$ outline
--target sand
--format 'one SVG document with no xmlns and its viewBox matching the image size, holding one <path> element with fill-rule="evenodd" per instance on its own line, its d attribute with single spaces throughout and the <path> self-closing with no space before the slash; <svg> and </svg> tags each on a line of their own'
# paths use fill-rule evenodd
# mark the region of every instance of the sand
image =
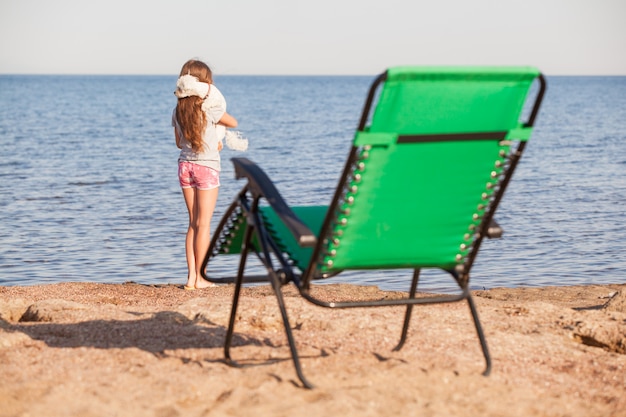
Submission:
<svg viewBox="0 0 626 417">
<path fill-rule="evenodd" d="M 288 287 L 286 301 L 307 378 L 317 386 L 312 390 L 302 388 L 295 373 L 273 293 L 268 286 L 245 288 L 239 309 L 232 356 L 246 367 L 234 368 L 223 362 L 223 346 L 233 289 L 230 284 L 206 290 L 186 291 L 175 285 L 68 283 L 47 285 L 0 287 L 0 416 L 324 416 L 626 416 L 626 285 L 603 285 L 532 288 L 498 288 L 474 293 L 493 359 L 492 375 L 482 377 L 484 362 L 466 302 L 415 307 L 407 343 L 400 352 L 392 352 L 400 334 L 404 308 L 329 310 L 307 303 Z M 374 288 L 349 285 L 321 286 L 320 293 L 348 298 L 398 296 Z"/>
</svg>

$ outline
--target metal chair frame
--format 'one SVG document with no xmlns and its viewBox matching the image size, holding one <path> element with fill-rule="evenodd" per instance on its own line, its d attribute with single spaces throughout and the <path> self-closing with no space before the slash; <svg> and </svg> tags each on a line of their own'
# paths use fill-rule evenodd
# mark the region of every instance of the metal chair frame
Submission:
<svg viewBox="0 0 626 417">
<path fill-rule="evenodd" d="M 352 302 L 331 302 L 314 297 L 311 292 L 311 281 L 328 277 L 320 273 L 317 260 L 324 249 L 324 239 L 332 228 L 333 217 L 354 165 L 358 158 L 358 147 L 352 147 L 318 238 L 297 216 L 284 200 L 269 178 L 256 164 L 245 158 L 233 158 L 236 179 L 246 178 L 247 182 L 230 205 L 217 228 L 202 266 L 203 276 L 213 282 L 235 282 L 233 301 L 224 347 L 225 361 L 234 366 L 241 366 L 231 358 L 230 350 L 234 332 L 235 320 L 243 282 L 269 281 L 276 296 L 296 373 L 305 388 L 315 387 L 304 376 L 294 336 L 292 332 L 281 287 L 291 282 L 295 285 L 303 298 L 316 305 L 328 308 L 351 308 L 407 305 L 400 340 L 393 350 L 399 351 L 406 342 L 413 305 L 419 304 L 447 303 L 467 300 L 486 364 L 482 375 L 489 375 L 492 365 L 488 347 L 475 304 L 469 289 L 469 274 L 484 237 L 493 238 L 502 236 L 502 229 L 498 226 L 493 217 L 527 143 L 521 140 L 509 156 L 508 167 L 501 178 L 466 262 L 454 269 L 447 271 L 458 284 L 460 293 L 451 295 L 436 295 L 425 297 L 416 297 L 420 273 L 420 269 L 414 269 L 408 298 L 385 300 L 375 300 Z M 245 230 L 238 270 L 236 277 L 216 278 L 207 273 L 208 261 L 219 252 L 220 234 L 229 227 L 233 217 L 245 218 Z M 291 262 L 269 235 L 258 206 L 262 200 L 269 204 L 289 229 L 300 245 L 304 247 L 313 247 L 313 255 L 304 273 L 298 272 Z M 386 73 L 382 73 L 371 85 L 358 127 L 361 132 L 365 128 L 377 90 L 386 79 Z M 245 277 L 247 255 L 253 252 L 267 270 L 268 275 Z M 526 127 L 533 126 L 546 89 L 545 78 L 539 75 L 539 87 Z M 460 133 L 438 137 L 399 137 L 398 141 L 466 140 L 472 138 Z M 506 132 L 489 132 L 480 135 L 491 135 L 488 139 L 503 140 Z"/>
</svg>

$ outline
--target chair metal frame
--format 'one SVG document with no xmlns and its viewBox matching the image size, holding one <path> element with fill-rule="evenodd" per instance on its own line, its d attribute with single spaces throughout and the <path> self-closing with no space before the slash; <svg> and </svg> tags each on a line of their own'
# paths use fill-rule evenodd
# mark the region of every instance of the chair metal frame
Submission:
<svg viewBox="0 0 626 417">
<path fill-rule="evenodd" d="M 406 342 L 413 305 L 419 304 L 446 303 L 467 300 L 486 364 L 482 375 L 489 375 L 492 365 L 488 347 L 475 304 L 469 289 L 469 274 L 484 237 L 493 238 L 502 236 L 502 229 L 498 226 L 493 217 L 527 143 L 521 140 L 509 156 L 508 167 L 500 180 L 481 225 L 471 251 L 463 264 L 447 272 L 454 278 L 460 289 L 459 294 L 416 297 L 420 270 L 414 268 L 408 298 L 349 302 L 331 302 L 314 297 L 311 292 L 311 281 L 329 276 L 320 274 L 317 260 L 324 248 L 324 239 L 328 237 L 333 221 L 332 213 L 336 211 L 344 189 L 350 178 L 352 169 L 358 159 L 358 146 L 352 146 L 345 166 L 318 237 L 298 217 L 288 205 L 262 169 L 246 158 L 233 158 L 236 179 L 246 178 L 247 182 L 230 205 L 217 228 L 202 266 L 203 276 L 213 282 L 235 282 L 233 301 L 224 347 L 225 361 L 234 366 L 241 366 L 231 358 L 230 350 L 234 332 L 235 320 L 243 282 L 270 282 L 277 299 L 297 376 L 306 388 L 314 387 L 304 376 L 282 293 L 282 286 L 292 281 L 303 298 L 316 305 L 328 308 L 351 308 L 407 305 L 400 340 L 393 350 L 399 351 Z M 313 255 L 304 273 L 299 273 L 285 254 L 270 237 L 259 209 L 260 200 L 266 201 L 281 219 L 302 247 L 313 247 Z M 245 218 L 245 230 L 238 270 L 236 277 L 217 278 L 208 274 L 207 269 L 210 259 L 219 253 L 220 236 L 232 223 L 234 217 Z M 358 127 L 360 131 L 365 130 L 377 90 L 387 77 L 386 72 L 377 77 L 370 87 Z M 400 136 L 397 141 L 452 141 L 477 139 L 471 134 L 453 134 L 449 135 Z M 546 90 L 546 79 L 539 73 L 539 88 L 529 117 L 524 127 L 533 126 Z M 248 253 L 254 253 L 267 271 L 267 275 L 244 277 Z M 486 132 L 479 135 L 481 139 L 504 141 L 507 132 Z"/>
</svg>

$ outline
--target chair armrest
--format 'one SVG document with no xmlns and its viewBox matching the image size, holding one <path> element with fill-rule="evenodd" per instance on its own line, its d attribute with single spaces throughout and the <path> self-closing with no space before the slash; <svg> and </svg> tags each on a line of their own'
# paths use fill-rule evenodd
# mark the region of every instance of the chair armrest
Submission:
<svg viewBox="0 0 626 417">
<path fill-rule="evenodd" d="M 487 230 L 486 236 L 491 239 L 496 238 L 501 238 L 503 234 L 503 230 L 500 226 L 495 220 L 496 219 L 492 219 Z"/>
<path fill-rule="evenodd" d="M 300 246 L 305 247 L 310 247 L 316 244 L 317 238 L 307 225 L 299 219 L 287 204 L 270 179 L 260 167 L 246 158 L 232 158 L 231 160 L 234 166 L 236 179 L 246 178 L 250 192 L 256 197 L 263 197 L 268 203 L 290 231 Z"/>
</svg>

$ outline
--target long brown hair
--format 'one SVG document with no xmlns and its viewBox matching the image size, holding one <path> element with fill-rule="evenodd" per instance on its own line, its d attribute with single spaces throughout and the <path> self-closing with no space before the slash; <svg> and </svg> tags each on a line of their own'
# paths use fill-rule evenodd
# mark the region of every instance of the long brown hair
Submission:
<svg viewBox="0 0 626 417">
<path fill-rule="evenodd" d="M 201 150 L 203 145 L 203 133 L 206 129 L 207 121 L 206 116 L 201 107 L 204 98 L 196 96 L 188 96 L 190 97 L 179 98 L 176 109 L 176 118 L 184 136 L 191 144 L 193 150 L 197 152 Z M 208 65 L 201 61 L 192 59 L 186 62 L 183 66 L 180 72 L 180 76 L 189 74 L 196 77 L 201 82 L 212 84 L 212 73 Z"/>
</svg>

